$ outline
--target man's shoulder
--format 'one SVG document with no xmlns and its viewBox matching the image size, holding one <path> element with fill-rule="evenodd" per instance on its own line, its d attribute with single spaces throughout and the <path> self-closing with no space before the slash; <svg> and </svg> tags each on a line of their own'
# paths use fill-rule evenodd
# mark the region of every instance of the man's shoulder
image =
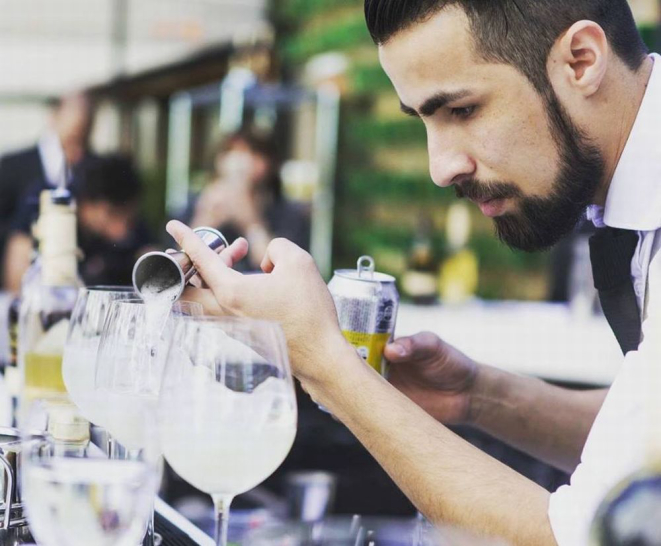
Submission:
<svg viewBox="0 0 661 546">
<path fill-rule="evenodd" d="M 3 154 L 0 158 L 0 165 L 4 168 L 20 168 L 29 164 L 39 164 L 40 160 L 39 152 L 37 146 L 37 145 L 13 151 Z"/>
</svg>

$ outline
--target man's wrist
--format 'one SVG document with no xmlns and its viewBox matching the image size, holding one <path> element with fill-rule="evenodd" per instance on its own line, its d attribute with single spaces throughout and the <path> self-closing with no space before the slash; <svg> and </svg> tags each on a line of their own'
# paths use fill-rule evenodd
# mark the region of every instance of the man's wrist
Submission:
<svg viewBox="0 0 661 546">
<path fill-rule="evenodd" d="M 467 420 L 466 424 L 481 429 L 488 427 L 488 422 L 492 404 L 494 400 L 501 400 L 505 396 L 504 387 L 502 380 L 502 374 L 498 369 L 488 366 L 477 364 L 475 379 L 470 391 L 469 398 L 469 408 L 467 414 Z"/>
<path fill-rule="evenodd" d="M 318 373 L 299 378 L 303 386 L 315 401 L 323 405 L 331 405 L 329 399 L 344 389 L 343 384 L 347 378 L 353 378 L 358 376 L 366 365 L 355 349 L 344 337 L 341 332 L 331 334 L 319 342 L 318 349 L 315 355 L 313 369 L 318 370 Z"/>
</svg>

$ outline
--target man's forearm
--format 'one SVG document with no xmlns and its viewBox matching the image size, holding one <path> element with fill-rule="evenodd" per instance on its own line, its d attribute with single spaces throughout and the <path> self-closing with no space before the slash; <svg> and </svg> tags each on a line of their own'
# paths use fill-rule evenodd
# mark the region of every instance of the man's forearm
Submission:
<svg viewBox="0 0 661 546">
<path fill-rule="evenodd" d="M 482 366 L 477 377 L 471 404 L 471 423 L 476 427 L 552 465 L 571 473 L 579 463 L 581 453 L 591 427 L 604 400 L 607 390 L 575 391 L 554 386 L 538 379 L 514 375 L 491 367 Z"/>
<path fill-rule="evenodd" d="M 334 359 L 335 373 L 323 381 L 303 380 L 304 386 L 316 400 L 330 409 L 357 437 L 379 462 L 418 509 L 434 522 L 457 525 L 485 535 L 504 538 L 514 545 L 555 545 L 547 515 L 549 494 L 540 487 L 467 443 L 435 420 L 363 363 L 352 348 L 343 346 Z"/>
</svg>

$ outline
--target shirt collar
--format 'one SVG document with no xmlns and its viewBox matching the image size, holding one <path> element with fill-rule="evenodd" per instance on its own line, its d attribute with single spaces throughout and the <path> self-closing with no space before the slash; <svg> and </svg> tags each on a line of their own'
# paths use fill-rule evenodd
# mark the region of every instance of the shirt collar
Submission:
<svg viewBox="0 0 661 546">
<path fill-rule="evenodd" d="M 607 226 L 638 231 L 653 231 L 661 228 L 661 139 L 658 134 L 661 123 L 661 55 L 651 54 L 654 65 L 646 91 L 634 124 L 610 185 L 603 214 L 603 223 Z M 591 206 L 588 215 L 594 220 L 599 221 L 601 214 Z"/>
<path fill-rule="evenodd" d="M 64 175 L 65 169 L 65 159 L 63 150 L 58 136 L 54 132 L 49 131 L 40 138 L 38 144 L 38 148 L 47 183 L 51 186 L 57 186 Z"/>
</svg>

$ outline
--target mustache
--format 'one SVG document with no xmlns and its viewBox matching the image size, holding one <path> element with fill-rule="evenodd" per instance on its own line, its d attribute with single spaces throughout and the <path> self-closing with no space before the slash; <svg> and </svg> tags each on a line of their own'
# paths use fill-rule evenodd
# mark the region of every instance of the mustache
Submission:
<svg viewBox="0 0 661 546">
<path fill-rule="evenodd" d="M 474 180 L 465 181 L 460 184 L 455 185 L 455 193 L 459 199 L 468 199 L 478 202 L 484 202 L 495 199 L 502 199 L 518 197 L 522 196 L 520 189 L 513 184 L 504 182 L 481 182 Z"/>
</svg>

